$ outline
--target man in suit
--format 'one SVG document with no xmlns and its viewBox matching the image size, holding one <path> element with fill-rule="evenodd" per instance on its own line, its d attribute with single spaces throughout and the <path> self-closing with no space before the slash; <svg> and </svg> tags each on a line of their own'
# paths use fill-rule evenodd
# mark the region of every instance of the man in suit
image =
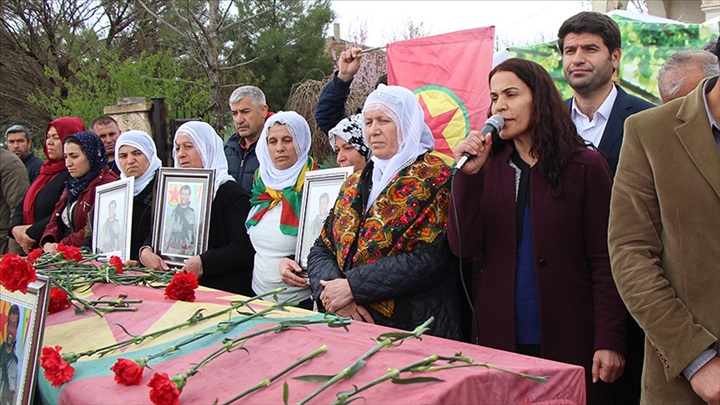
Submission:
<svg viewBox="0 0 720 405">
<path fill-rule="evenodd" d="M 630 117 L 625 123 L 625 136 L 611 200 L 608 238 L 612 270 L 619 292 L 630 312 L 647 334 L 641 403 L 720 404 L 720 360 L 718 356 L 720 331 L 720 242 L 720 107 L 720 84 L 716 77 L 704 80 L 687 96 Z"/>
<path fill-rule="evenodd" d="M 623 123 L 628 116 L 654 106 L 645 100 L 630 95 L 612 81 L 613 75 L 618 69 L 621 53 L 621 36 L 618 24 L 611 18 L 598 12 L 581 12 L 565 21 L 560 28 L 558 34 L 558 44 L 562 56 L 564 76 L 573 91 L 573 97 L 567 101 L 574 122 L 580 135 L 587 141 L 592 142 L 605 156 L 614 177 L 623 136 Z"/>
<path fill-rule="evenodd" d="M 628 94 L 612 80 L 618 68 L 621 56 L 621 35 L 618 24 L 611 18 L 598 12 L 581 12 L 566 20 L 561 26 L 558 32 L 558 43 L 562 58 L 564 77 L 573 90 L 573 97 L 566 101 L 579 134 L 587 141 L 592 143 L 604 154 L 613 176 L 615 176 L 623 137 L 623 125 L 626 118 L 635 113 L 655 106 L 642 99 Z M 613 384 L 615 402 L 619 404 L 637 404 L 640 396 L 640 383 L 643 360 L 644 335 L 635 321 L 629 315 L 626 330 L 627 351 L 626 364 L 623 375 Z"/>
</svg>

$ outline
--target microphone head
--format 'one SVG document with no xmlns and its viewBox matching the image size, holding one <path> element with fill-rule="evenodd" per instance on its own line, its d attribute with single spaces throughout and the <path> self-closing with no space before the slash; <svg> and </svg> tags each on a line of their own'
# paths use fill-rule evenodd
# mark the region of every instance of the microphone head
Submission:
<svg viewBox="0 0 720 405">
<path fill-rule="evenodd" d="M 490 125 L 494 127 L 497 131 L 498 132 L 501 130 L 504 125 L 504 121 L 503 117 L 499 114 L 496 114 L 492 116 L 486 121 L 486 125 Z"/>
</svg>

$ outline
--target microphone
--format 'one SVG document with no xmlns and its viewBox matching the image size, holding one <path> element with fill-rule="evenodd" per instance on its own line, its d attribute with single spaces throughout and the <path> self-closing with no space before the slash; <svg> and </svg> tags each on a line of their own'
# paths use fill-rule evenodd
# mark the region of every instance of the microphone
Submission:
<svg viewBox="0 0 720 405">
<path fill-rule="evenodd" d="M 484 137 L 489 131 L 493 136 L 497 136 L 497 135 L 504 125 L 504 120 L 501 115 L 496 114 L 488 118 L 481 130 L 481 135 Z M 459 171 L 462 167 L 470 158 L 475 157 L 471 153 L 465 152 L 457 162 L 455 166 L 455 171 Z"/>
</svg>

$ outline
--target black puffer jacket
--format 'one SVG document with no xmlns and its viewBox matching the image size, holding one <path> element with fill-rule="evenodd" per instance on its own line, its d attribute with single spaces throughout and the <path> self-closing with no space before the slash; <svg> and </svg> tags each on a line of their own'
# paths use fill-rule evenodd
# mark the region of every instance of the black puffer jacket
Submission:
<svg viewBox="0 0 720 405">
<path fill-rule="evenodd" d="M 313 298 L 318 302 L 318 307 L 323 308 L 319 298 L 322 288 L 320 281 L 346 277 L 356 303 L 365 306 L 377 324 L 407 330 L 411 330 L 424 322 L 431 316 L 435 317 L 429 334 L 450 339 L 461 340 L 461 329 L 459 295 L 457 284 L 457 267 L 454 262 L 456 260 L 449 249 L 446 237 L 441 237 L 431 245 L 425 245 L 407 253 L 381 258 L 374 262 L 351 269 L 344 274 L 337 265 L 336 258 L 319 237 L 308 256 L 308 270 Z M 398 321 L 385 317 L 366 304 L 395 298 L 395 312 L 401 314 L 406 321 Z"/>
</svg>

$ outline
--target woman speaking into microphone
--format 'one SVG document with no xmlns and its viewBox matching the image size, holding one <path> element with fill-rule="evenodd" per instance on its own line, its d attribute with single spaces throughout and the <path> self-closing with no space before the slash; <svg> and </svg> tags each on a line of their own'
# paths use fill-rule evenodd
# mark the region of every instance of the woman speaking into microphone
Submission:
<svg viewBox="0 0 720 405">
<path fill-rule="evenodd" d="M 539 65 L 530 61 L 514 58 L 497 65 L 490 73 L 491 113 L 500 115 L 505 121 L 498 138 L 474 131 L 454 149 L 454 156 L 459 160 L 465 152 L 471 156 L 456 176 L 448 224 L 448 236 L 452 251 L 465 260 L 483 254 L 482 269 L 475 278 L 473 341 L 482 345 L 583 366 L 586 371 L 588 403 L 607 403 L 608 385 L 622 374 L 625 361 L 625 310 L 611 275 L 607 244 L 607 230 L 612 179 L 607 163 L 600 153 L 588 147 L 577 133 L 568 111 L 549 74 Z"/>
</svg>

